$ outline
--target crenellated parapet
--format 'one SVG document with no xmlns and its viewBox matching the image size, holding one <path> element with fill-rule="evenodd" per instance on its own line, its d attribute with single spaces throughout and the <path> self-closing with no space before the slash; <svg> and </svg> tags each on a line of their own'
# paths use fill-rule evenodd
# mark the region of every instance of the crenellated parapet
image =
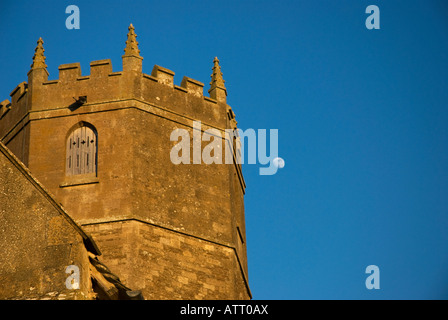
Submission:
<svg viewBox="0 0 448 320">
<path fill-rule="evenodd" d="M 9 100 L 7 99 L 1 102 L 0 103 L 0 119 L 4 117 L 3 116 L 7 114 L 11 108 L 11 104 Z"/>
<path fill-rule="evenodd" d="M 58 67 L 59 73 L 59 80 L 55 80 L 58 81 L 69 82 L 76 81 L 80 76 L 81 78 L 81 70 L 80 63 L 72 63 L 68 64 L 64 64 Z"/>
<path fill-rule="evenodd" d="M 209 92 L 209 96 L 204 96 L 204 83 L 186 76 L 182 78 L 180 85 L 176 85 L 174 80 L 175 72 L 155 64 L 150 74 L 144 73 L 142 67 L 142 59 L 136 38 L 135 28 L 130 24 L 126 44 L 122 58 L 123 70 L 114 73 L 110 59 L 91 61 L 89 75 L 82 75 L 80 62 L 63 64 L 58 67 L 59 74 L 57 79 L 49 79 L 42 37 L 38 40 L 30 70 L 28 74 L 28 82 L 22 82 L 11 93 L 11 102 L 3 102 L 0 111 L 0 117 L 5 118 L 10 110 L 18 109 L 14 116 L 6 122 L 17 122 L 27 112 L 70 108 L 74 101 L 81 96 L 87 96 L 87 103 L 83 106 L 92 106 L 114 101 L 135 100 L 156 106 L 198 120 L 209 123 L 214 126 L 224 128 L 228 127 L 226 114 L 229 107 L 226 102 L 227 93 L 218 58 L 214 58 Z M 84 109 L 80 108 L 72 112 L 80 112 Z"/>
<path fill-rule="evenodd" d="M 201 97 L 203 96 L 203 90 L 204 84 L 198 81 L 185 76 L 184 77 L 181 83 L 181 87 L 185 88 L 187 91 L 187 92 L 196 96 Z"/>
<path fill-rule="evenodd" d="M 159 83 L 167 85 L 173 87 L 174 85 L 174 77 L 175 73 L 174 72 L 170 70 L 157 65 L 155 65 L 152 70 L 151 74 Z"/>
<path fill-rule="evenodd" d="M 27 108 L 27 100 L 29 91 L 29 87 L 27 82 L 22 82 L 13 89 L 10 94 L 11 101 L 8 99 L 3 100 L 0 104 L 0 141 L 3 136 L 9 129 L 8 124 L 12 123 L 16 123 L 26 114 Z"/>
<path fill-rule="evenodd" d="M 11 100 L 11 104 L 15 104 L 24 97 L 28 90 L 28 84 L 25 82 L 21 82 L 10 94 Z"/>
</svg>

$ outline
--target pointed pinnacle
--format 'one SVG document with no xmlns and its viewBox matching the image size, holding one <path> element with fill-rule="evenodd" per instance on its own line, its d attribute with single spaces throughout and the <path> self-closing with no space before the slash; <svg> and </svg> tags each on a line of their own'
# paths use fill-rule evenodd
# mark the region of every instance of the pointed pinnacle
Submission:
<svg viewBox="0 0 448 320">
<path fill-rule="evenodd" d="M 125 55 L 123 56 L 134 56 L 141 57 L 139 53 L 141 52 L 138 48 L 138 43 L 136 39 L 137 36 L 134 31 L 135 29 L 133 25 L 132 26 L 132 22 L 128 28 L 129 31 L 127 35 L 126 46 L 127 47 L 123 50 L 125 51 Z"/>
<path fill-rule="evenodd" d="M 45 63 L 46 56 L 45 58 L 44 54 L 43 41 L 41 36 L 37 42 L 37 44 L 33 58 L 33 62 L 31 65 L 31 69 L 46 68 L 47 66 Z"/>
<path fill-rule="evenodd" d="M 210 83 L 211 87 L 210 90 L 212 90 L 219 87 L 220 88 L 226 90 L 223 77 L 219 63 L 219 60 L 216 56 L 213 61 L 214 63 L 214 65 L 212 69 L 213 71 L 211 78 L 212 78 Z"/>
</svg>

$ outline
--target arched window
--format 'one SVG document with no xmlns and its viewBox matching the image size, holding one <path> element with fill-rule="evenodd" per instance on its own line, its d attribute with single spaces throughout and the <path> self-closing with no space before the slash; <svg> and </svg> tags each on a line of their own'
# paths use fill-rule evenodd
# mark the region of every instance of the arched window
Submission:
<svg viewBox="0 0 448 320">
<path fill-rule="evenodd" d="M 81 122 L 68 136 L 66 144 L 66 175 L 71 175 L 92 174 L 96 175 L 97 171 L 97 134 L 95 129 L 91 126 Z"/>
</svg>

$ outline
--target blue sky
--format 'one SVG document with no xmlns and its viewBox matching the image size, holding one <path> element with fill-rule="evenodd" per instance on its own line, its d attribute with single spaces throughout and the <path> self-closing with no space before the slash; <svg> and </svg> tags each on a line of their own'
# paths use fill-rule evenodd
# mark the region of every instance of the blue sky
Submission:
<svg viewBox="0 0 448 320">
<path fill-rule="evenodd" d="M 50 79 L 57 79 L 59 64 L 80 62 L 83 76 L 89 74 L 89 61 L 111 58 L 114 71 L 119 71 L 128 27 L 131 21 L 135 27 L 143 60 L 143 72 L 150 73 L 154 64 L 176 71 L 175 82 L 178 86 L 184 75 L 205 83 L 208 91 L 213 57 L 219 57 L 228 93 L 228 103 L 233 107 L 240 129 L 279 129 L 279 154 L 286 162 L 286 166 L 273 176 L 259 176 L 259 165 L 243 165 L 247 186 L 245 202 L 250 285 L 254 299 L 448 299 L 448 3 L 444 1 L 317 0 L 267 1 L 44 1 L 2 1 L 0 67 L 1 101 L 7 98 L 18 83 L 26 80 L 38 37 L 43 37 Z M 72 3 L 80 8 L 80 30 L 65 29 L 65 8 Z M 380 268 L 380 290 L 367 290 L 365 268 L 372 263 Z M 365 8 L 371 4 L 380 7 L 380 30 L 367 30 Z"/>
</svg>

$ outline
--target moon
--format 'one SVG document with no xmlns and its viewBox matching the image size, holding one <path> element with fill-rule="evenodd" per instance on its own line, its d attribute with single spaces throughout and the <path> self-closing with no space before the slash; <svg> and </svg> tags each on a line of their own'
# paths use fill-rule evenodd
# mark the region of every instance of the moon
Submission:
<svg viewBox="0 0 448 320">
<path fill-rule="evenodd" d="M 285 162 L 284 159 L 280 158 L 281 157 L 277 157 L 273 159 L 273 162 L 274 166 L 275 166 L 281 169 L 282 168 L 285 166 Z"/>
</svg>

